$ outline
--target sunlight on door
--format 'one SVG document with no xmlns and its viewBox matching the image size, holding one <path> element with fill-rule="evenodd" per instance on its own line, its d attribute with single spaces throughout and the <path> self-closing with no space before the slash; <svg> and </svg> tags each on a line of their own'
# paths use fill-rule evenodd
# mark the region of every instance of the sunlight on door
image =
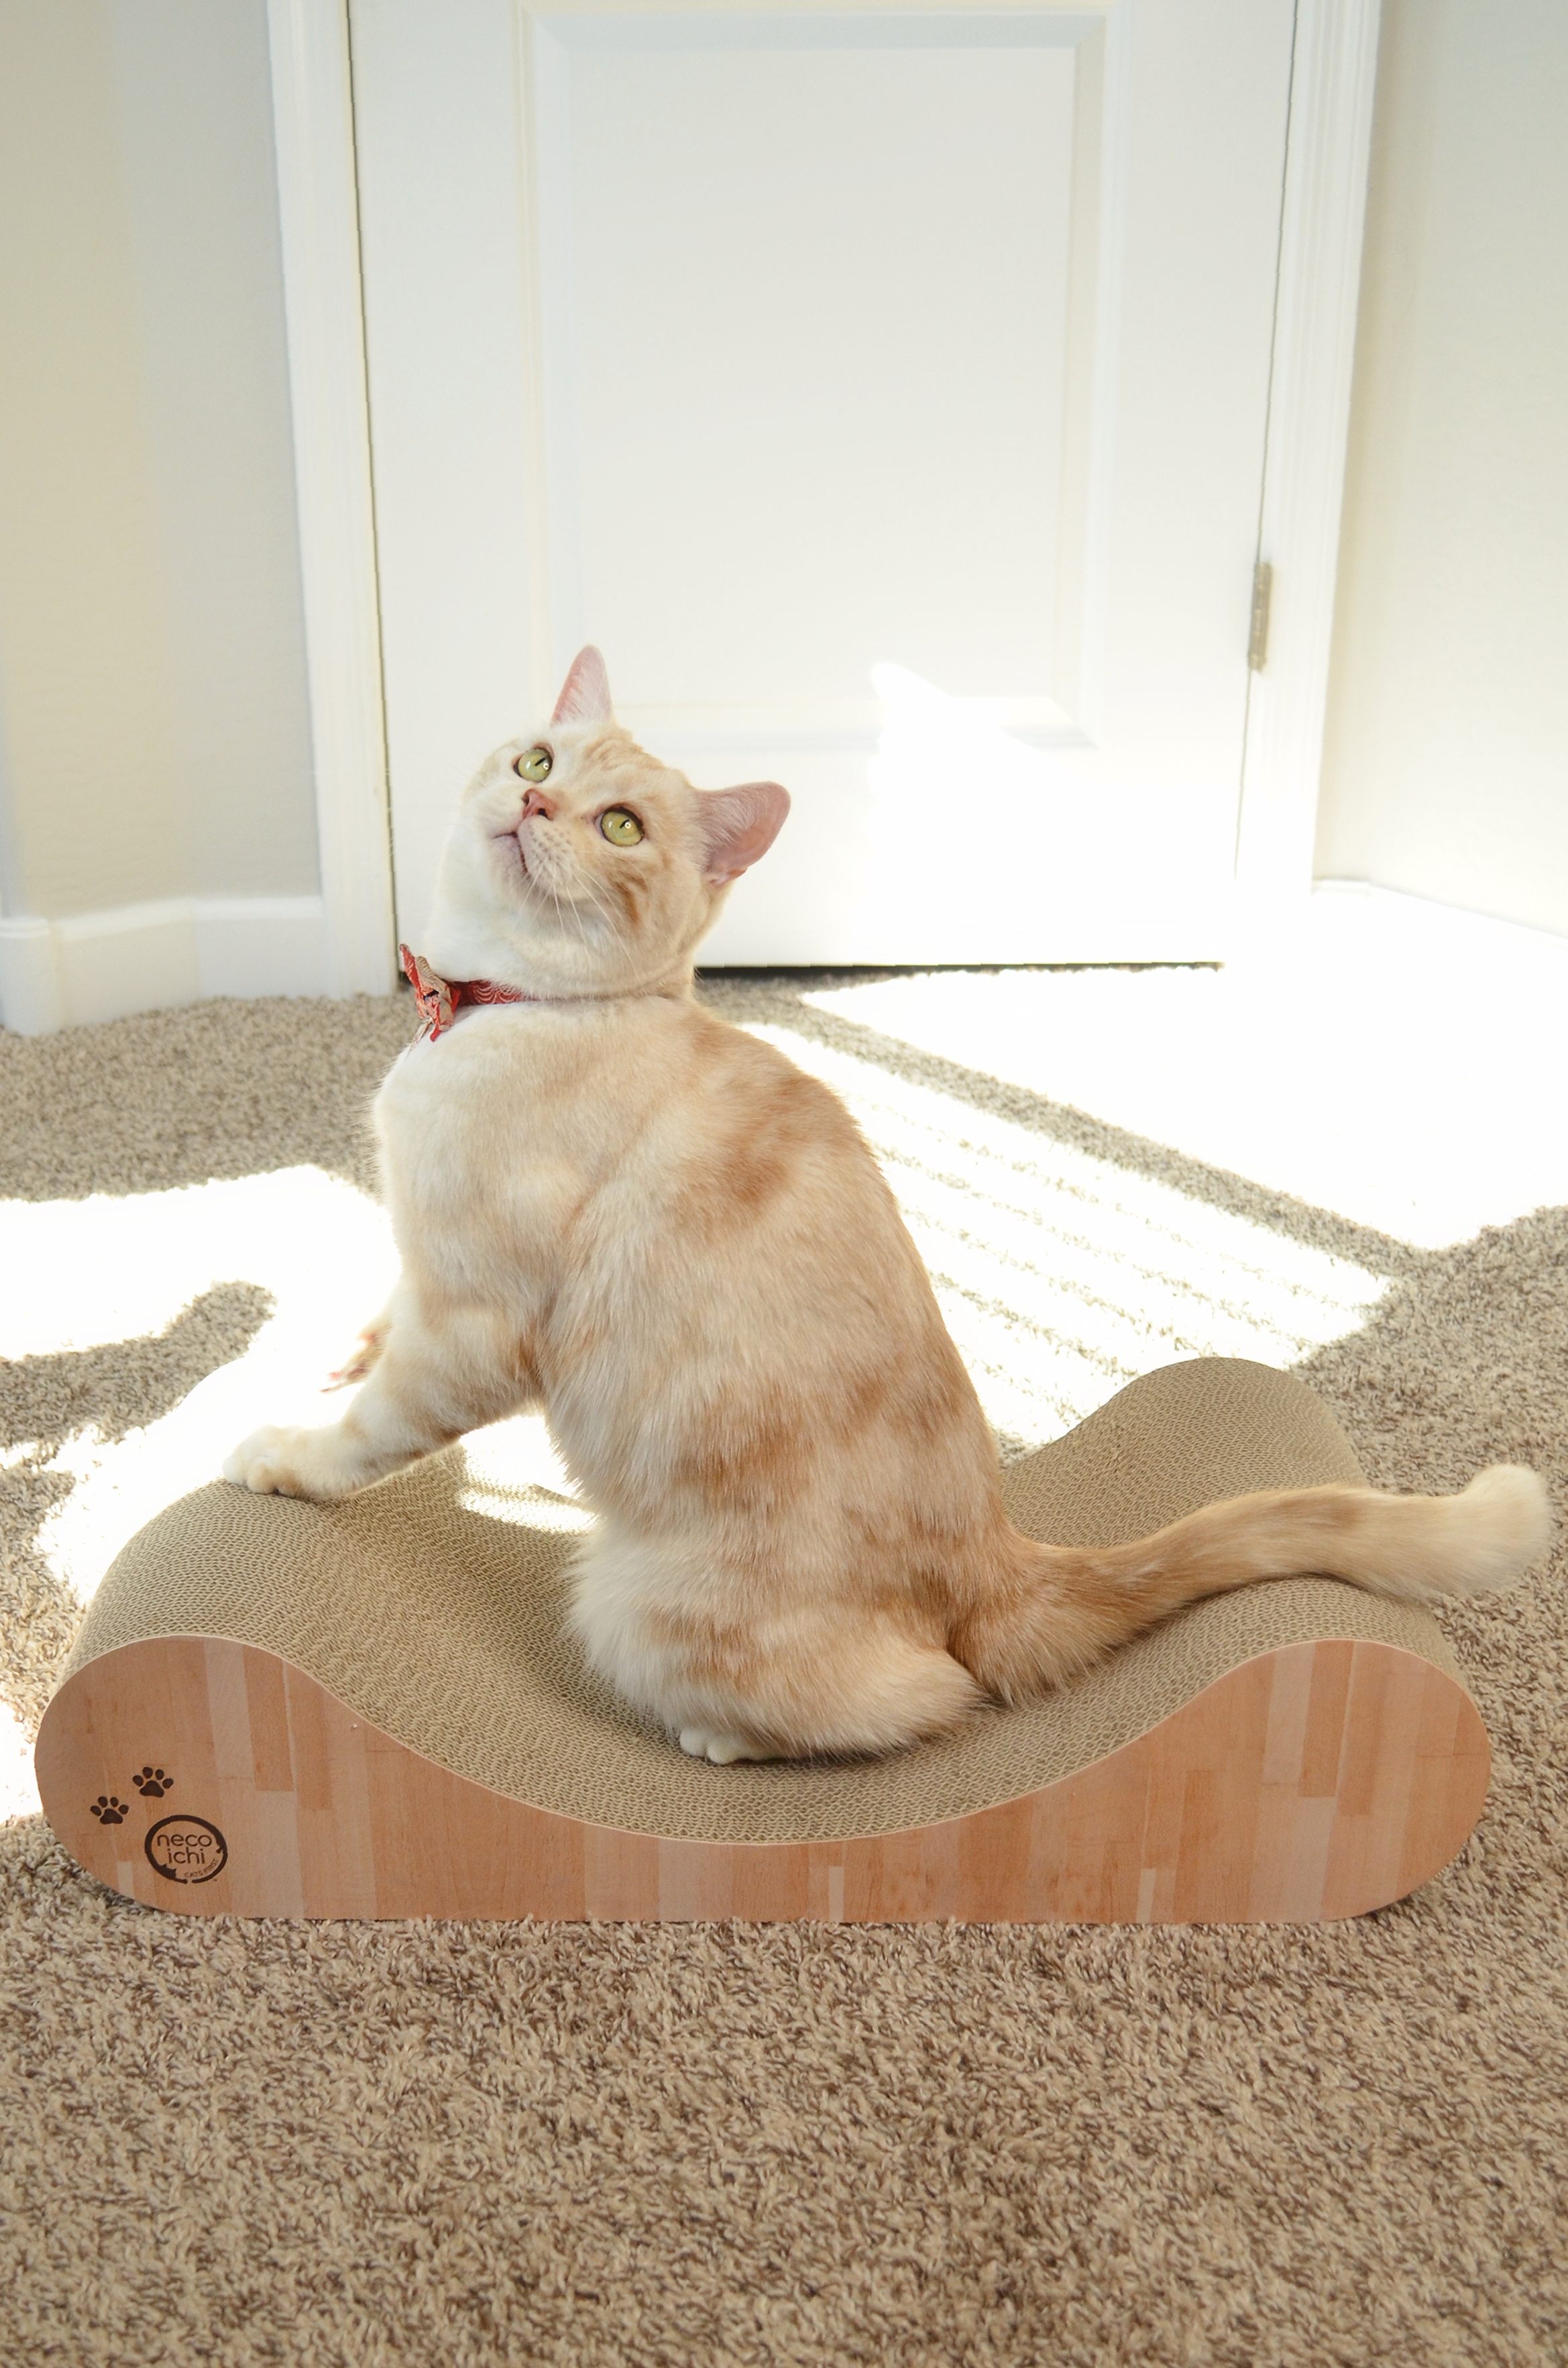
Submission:
<svg viewBox="0 0 1568 2368">
<path fill-rule="evenodd" d="M 886 718 L 869 768 L 870 855 L 858 924 L 860 944 L 881 948 L 956 945 L 954 898 L 973 907 L 979 925 L 960 960 L 996 959 L 1001 948 L 1050 945 L 1062 960 L 1109 942 L 1162 946 L 1160 915 L 1179 908 L 1187 927 L 1219 951 L 1227 940 L 1225 840 L 1234 827 L 1234 804 L 1214 782 L 1131 778 L 1106 767 L 1083 733 L 1051 700 L 1010 701 L 955 698 L 906 666 L 881 662 L 869 678 Z M 1140 850 L 1137 867 L 1117 860 L 1131 846 Z M 1134 909 L 1151 883 L 1147 916 Z"/>
</svg>

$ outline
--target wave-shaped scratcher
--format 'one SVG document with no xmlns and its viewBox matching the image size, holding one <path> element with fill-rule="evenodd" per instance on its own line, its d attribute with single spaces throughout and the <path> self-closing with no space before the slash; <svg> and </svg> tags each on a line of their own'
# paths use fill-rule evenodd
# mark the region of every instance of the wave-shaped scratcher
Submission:
<svg viewBox="0 0 1568 2368">
<path fill-rule="evenodd" d="M 961 1736 L 876 1762 L 713 1766 L 692 1760 L 586 1673 L 562 1622 L 575 1509 L 540 1488 L 474 1477 L 460 1446 L 335 1509 L 214 1485 L 169 1508 L 127 1545 L 103 1583 L 39 1736 L 38 1782 L 53 1829 L 91 1874 L 141 1901 L 186 1912 L 350 1917 L 1170 1921 L 1309 1920 L 1358 1914 L 1404 1895 L 1443 1868 L 1471 1831 L 1486 1793 L 1490 1755 L 1480 1716 L 1430 1616 L 1320 1577 L 1284 1578 L 1197 1606 L 1122 1651 L 1068 1691 L 982 1717 Z M 1108 1543 L 1144 1534 L 1205 1503 L 1258 1488 L 1363 1480 L 1346 1435 L 1303 1383 L 1246 1360 L 1202 1360 L 1157 1370 L 1005 1474 L 1010 1512 L 1024 1530 L 1067 1543 Z"/>
</svg>

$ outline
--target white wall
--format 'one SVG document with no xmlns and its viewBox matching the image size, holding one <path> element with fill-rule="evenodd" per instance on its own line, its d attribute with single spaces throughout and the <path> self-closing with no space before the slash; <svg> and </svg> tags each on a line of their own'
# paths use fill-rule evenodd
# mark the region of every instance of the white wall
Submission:
<svg viewBox="0 0 1568 2368">
<path fill-rule="evenodd" d="M 312 985 L 322 973 L 323 941 L 264 0 L 0 0 L 0 1014 L 10 1026 L 52 1025 L 211 992 Z M 1562 0 L 1386 0 L 1317 869 L 1568 934 L 1568 8 Z"/>
<path fill-rule="evenodd" d="M 8 1024 L 25 1026 L 182 999 L 216 983 L 244 989 L 261 938 L 273 934 L 309 967 L 316 936 L 316 838 L 279 252 L 266 0 L 0 0 L 0 990 Z"/>
<path fill-rule="evenodd" d="M 1568 8 L 1562 0 L 1384 0 L 1382 40 L 1316 869 L 1557 932 L 1568 932 Z"/>
</svg>

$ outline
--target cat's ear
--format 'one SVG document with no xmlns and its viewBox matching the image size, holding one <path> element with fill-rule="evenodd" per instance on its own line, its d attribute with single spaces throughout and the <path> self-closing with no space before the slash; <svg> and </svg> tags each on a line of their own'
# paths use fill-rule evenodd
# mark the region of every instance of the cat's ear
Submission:
<svg viewBox="0 0 1568 2368">
<path fill-rule="evenodd" d="M 775 782 L 762 780 L 715 791 L 699 791 L 700 821 L 705 841 L 704 878 L 710 887 L 723 886 L 747 870 L 767 851 L 790 812 L 789 791 Z"/>
<path fill-rule="evenodd" d="M 575 657 L 568 673 L 551 718 L 553 723 L 606 722 L 611 718 L 612 712 L 608 673 L 602 654 L 595 645 L 586 645 Z"/>
</svg>

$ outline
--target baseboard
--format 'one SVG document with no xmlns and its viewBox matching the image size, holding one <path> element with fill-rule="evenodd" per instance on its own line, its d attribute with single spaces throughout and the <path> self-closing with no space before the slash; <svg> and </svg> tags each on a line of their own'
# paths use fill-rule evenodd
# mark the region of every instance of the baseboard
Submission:
<svg viewBox="0 0 1568 2368">
<path fill-rule="evenodd" d="M 33 1035 L 48 1032 L 62 1024 L 52 928 L 47 919 L 29 917 L 0 918 L 0 1025 L 19 1034 Z"/>
<path fill-rule="evenodd" d="M 31 916 L 0 919 L 0 1024 L 19 1034 L 33 1035 L 217 996 L 310 996 L 328 993 L 328 946 L 323 899 L 311 897 L 187 898 L 110 909 L 55 921 Z"/>
<path fill-rule="evenodd" d="M 117 908 L 51 921 L 33 916 L 0 919 L 0 1026 L 30 1036 L 214 996 L 317 996 L 330 993 L 326 921 L 322 898 L 314 896 L 184 899 Z M 1360 939 L 1449 962 L 1568 973 L 1568 938 L 1358 881 L 1316 881 L 1311 908 L 1314 930 L 1344 928 Z"/>
<path fill-rule="evenodd" d="M 1568 985 L 1568 937 L 1357 880 L 1324 879 L 1313 882 L 1311 911 L 1314 934 L 1343 931 L 1364 946 L 1470 968 L 1543 971 L 1561 974 Z"/>
</svg>

